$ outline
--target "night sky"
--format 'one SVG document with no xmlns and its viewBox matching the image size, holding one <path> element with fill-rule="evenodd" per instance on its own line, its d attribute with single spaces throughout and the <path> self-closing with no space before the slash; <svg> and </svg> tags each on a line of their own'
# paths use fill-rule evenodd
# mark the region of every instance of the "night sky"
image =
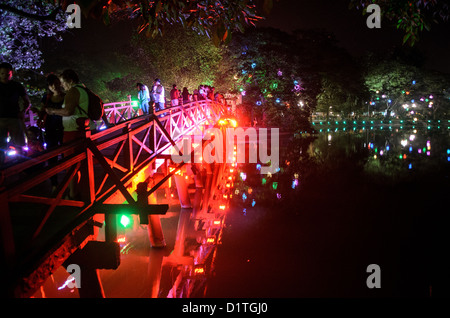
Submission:
<svg viewBox="0 0 450 318">
<path fill-rule="evenodd" d="M 354 56 L 360 56 L 367 51 L 376 52 L 383 52 L 395 46 L 401 46 L 402 40 L 404 34 L 393 26 L 390 21 L 381 21 L 381 29 L 369 29 L 366 25 L 367 15 L 363 16 L 361 11 L 348 9 L 349 0 L 318 0 L 314 1 L 302 0 L 281 0 L 274 2 L 274 6 L 270 15 L 263 21 L 259 22 L 258 26 L 278 28 L 286 32 L 290 32 L 296 29 L 322 29 L 334 33 L 340 45 L 347 49 Z M 425 67 L 445 72 L 450 73 L 450 23 L 438 25 L 434 24 L 430 32 L 424 31 L 417 46 L 427 59 Z"/>
<path fill-rule="evenodd" d="M 286 32 L 290 32 L 296 29 L 321 29 L 335 34 L 340 46 L 345 47 L 352 56 L 360 56 L 367 51 L 383 53 L 397 46 L 401 46 L 403 33 L 399 31 L 388 21 L 381 21 L 381 29 L 369 29 L 366 25 L 367 15 L 363 16 L 360 11 L 348 9 L 349 0 L 275 0 L 272 11 L 266 19 L 257 23 L 257 27 L 271 27 L 280 29 Z M 132 32 L 138 25 L 137 21 L 120 22 L 111 26 L 105 26 L 102 22 L 83 18 L 81 29 L 69 30 L 64 36 L 64 42 L 56 44 L 57 49 L 72 49 L 86 51 L 109 51 L 128 43 Z M 424 31 L 416 47 L 427 59 L 424 67 L 450 73 L 450 23 L 438 25 L 434 24 L 430 32 Z"/>
</svg>

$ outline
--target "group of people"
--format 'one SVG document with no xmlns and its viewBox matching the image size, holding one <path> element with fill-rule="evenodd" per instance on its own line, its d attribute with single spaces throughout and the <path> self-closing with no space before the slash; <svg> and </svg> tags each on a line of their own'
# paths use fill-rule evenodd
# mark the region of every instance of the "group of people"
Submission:
<svg viewBox="0 0 450 318">
<path fill-rule="evenodd" d="M 18 82 L 12 80 L 13 68 L 11 64 L 4 62 L 0 64 L 0 166 L 5 162 L 5 156 L 8 146 L 8 135 L 11 143 L 19 155 L 25 155 L 24 149 L 28 145 L 28 154 L 34 150 L 43 151 L 42 145 L 39 149 L 37 142 L 35 148 L 33 141 L 39 138 L 39 132 L 43 132 L 41 138 L 49 150 L 62 144 L 82 137 L 85 133 L 85 123 L 89 100 L 86 88 L 81 82 L 76 71 L 69 69 L 65 70 L 58 76 L 53 73 L 47 76 L 46 81 L 48 91 L 42 98 L 39 106 L 32 106 L 24 86 Z M 139 106 L 144 115 L 165 109 L 165 90 L 159 78 L 155 78 L 150 90 L 147 86 L 141 83 L 137 83 Z M 173 84 L 170 93 L 170 106 L 176 106 L 200 100 L 210 100 L 223 101 L 223 95 L 215 93 L 215 88 L 208 85 L 201 85 L 191 94 L 185 86 L 182 91 L 178 90 L 177 85 Z M 24 116 L 29 109 L 39 114 L 38 127 L 25 127 Z M 89 130 L 96 130 L 96 123 L 89 119 Z"/>
<path fill-rule="evenodd" d="M 88 94 L 85 87 L 74 70 L 68 69 L 58 76 L 54 74 L 47 75 L 46 81 L 48 92 L 42 98 L 39 106 L 31 106 L 30 100 L 23 85 L 13 80 L 13 68 L 11 64 L 4 62 L 0 64 L 0 165 L 4 165 L 6 152 L 8 148 L 8 134 L 10 139 L 10 143 L 19 155 L 29 155 L 36 151 L 44 151 L 43 144 L 47 144 L 47 149 L 52 149 L 59 146 L 63 143 L 69 142 L 84 137 L 86 129 L 85 124 L 89 119 L 89 130 L 96 130 L 96 123 L 87 117 L 89 100 Z M 38 127 L 25 127 L 24 116 L 29 109 L 39 114 Z M 54 189 L 57 185 L 57 177 L 53 176 L 50 180 Z M 56 157 L 51 159 L 49 163 L 58 161 Z M 42 142 L 38 139 L 43 138 Z M 71 154 L 68 152 L 63 155 Z"/>
<path fill-rule="evenodd" d="M 189 91 L 187 87 L 183 87 L 182 91 L 178 90 L 177 84 L 173 84 L 170 93 L 170 106 L 175 106 L 184 105 L 195 101 L 206 100 L 214 100 L 221 103 L 225 102 L 224 96 L 219 93 L 215 93 L 215 88 L 208 85 L 199 85 L 198 89 L 194 89 L 192 95 Z M 165 97 L 164 88 L 161 83 L 161 81 L 157 78 L 154 82 L 150 91 L 147 86 L 141 83 L 136 83 L 136 88 L 138 92 L 138 99 L 139 107 L 145 115 L 164 109 L 166 104 Z"/>
<path fill-rule="evenodd" d="M 150 114 L 150 111 L 155 112 L 159 111 L 164 109 L 165 103 L 165 92 L 160 80 L 156 78 L 153 83 L 151 91 L 148 89 L 147 85 L 140 83 L 136 83 L 136 88 L 138 92 L 138 99 L 139 107 L 142 111 L 144 115 Z"/>
</svg>

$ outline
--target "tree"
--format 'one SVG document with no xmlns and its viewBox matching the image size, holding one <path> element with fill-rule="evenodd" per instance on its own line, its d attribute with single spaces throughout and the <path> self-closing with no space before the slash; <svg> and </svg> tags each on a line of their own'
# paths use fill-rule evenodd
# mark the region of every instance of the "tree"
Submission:
<svg viewBox="0 0 450 318">
<path fill-rule="evenodd" d="M 54 37 L 60 39 L 60 33 L 67 29 L 65 11 L 69 4 L 75 3 L 79 5 L 84 16 L 103 20 L 106 24 L 119 19 L 140 19 L 139 33 L 144 32 L 147 36 L 155 38 L 159 34 L 163 34 L 171 25 L 179 24 L 186 28 L 211 38 L 214 44 L 227 43 L 231 40 L 231 32 L 238 30 L 243 31 L 245 26 L 252 25 L 262 17 L 256 15 L 255 5 L 252 0 L 201 0 L 183 1 L 179 0 L 167 1 L 136 0 L 132 1 L 124 0 L 84 0 L 80 1 L 66 0 L 31 0 L 4 0 L 0 5 L 0 37 L 1 43 L 0 50 L 4 59 L 14 64 L 16 69 L 39 69 L 43 62 L 39 45 L 39 37 Z M 272 0 L 260 0 L 264 2 L 263 8 L 267 13 L 272 5 Z"/>
<path fill-rule="evenodd" d="M 191 90 L 198 87 L 198 85 L 203 84 L 214 86 L 217 77 L 219 65 L 222 61 L 221 48 L 215 46 L 204 36 L 199 35 L 193 31 L 184 29 L 179 26 L 173 26 L 166 29 L 165 36 L 150 40 L 139 34 L 134 37 L 132 41 L 132 49 L 130 56 L 134 63 L 142 66 L 142 71 L 143 81 L 152 82 L 155 77 L 160 78 L 166 85 L 176 83 L 180 89 L 185 86 Z"/>
<path fill-rule="evenodd" d="M 431 28 L 432 23 L 448 22 L 450 15 L 450 6 L 448 2 L 436 0 L 418 0 L 414 1 L 410 0 L 379 0 L 375 3 L 380 6 L 382 19 L 385 19 L 395 24 L 397 29 L 403 30 L 405 34 L 403 38 L 403 44 L 408 43 L 412 47 L 419 39 L 421 33 L 425 28 L 428 32 Z M 365 15 L 368 6 L 375 2 L 371 0 L 350 0 L 349 8 L 355 8 L 362 11 Z"/>
<path fill-rule="evenodd" d="M 366 62 L 365 82 L 371 94 L 370 102 L 374 108 L 386 109 L 388 117 L 391 111 L 393 111 L 402 116 L 413 115 L 417 116 L 417 114 L 427 117 L 436 117 L 437 114 L 446 114 L 449 104 L 446 95 L 449 90 L 450 84 L 450 80 L 449 75 L 433 71 L 429 71 L 405 63 L 391 57 L 381 57 L 369 56 Z"/>
<path fill-rule="evenodd" d="M 47 2 L 23 0 L 5 0 L 0 6 L 0 49 L 2 60 L 11 63 L 16 70 L 27 69 L 38 70 L 41 66 L 43 62 L 42 53 L 39 46 L 40 39 L 47 37 L 52 37 L 57 40 L 61 40 L 61 33 L 66 30 L 66 18 L 61 10 L 57 10 L 57 6 Z"/>
<path fill-rule="evenodd" d="M 407 100 L 410 96 L 412 87 L 412 82 L 419 72 L 417 68 L 391 59 L 383 60 L 374 59 L 369 61 L 368 61 L 365 79 L 365 82 L 370 92 L 370 104 L 386 110 L 388 116 L 391 111 L 395 111 L 398 113 L 402 111 L 401 107 Z"/>
<path fill-rule="evenodd" d="M 268 29 L 249 30 L 245 33 L 235 36 L 228 49 L 228 58 L 237 62 L 234 68 L 234 77 L 235 81 L 234 90 L 243 94 L 243 101 L 252 106 L 254 115 L 262 112 L 266 113 L 267 124 L 288 127 L 303 127 L 303 121 L 299 118 L 309 117 L 317 107 L 322 108 L 327 113 L 330 105 L 336 106 L 336 110 L 346 115 L 363 106 L 363 102 L 367 99 L 362 73 L 358 64 L 345 50 L 338 47 L 336 39 L 330 34 L 321 30 L 297 30 L 291 35 L 278 30 L 267 28 Z"/>
<path fill-rule="evenodd" d="M 146 35 L 155 38 L 158 34 L 162 34 L 169 25 L 180 24 L 201 34 L 210 37 L 217 44 L 230 41 L 232 32 L 238 30 L 243 31 L 246 25 L 252 25 L 261 18 L 256 13 L 256 7 L 252 0 L 193 0 L 189 1 L 175 0 L 170 1 L 136 0 L 132 1 L 126 0 L 84 0 L 80 1 L 68 0 L 41 0 L 43 6 L 53 5 L 56 9 L 51 13 L 29 12 L 25 6 L 17 5 L 17 1 L 12 0 L 7 3 L 0 5 L 0 9 L 7 12 L 41 21 L 55 21 L 55 13 L 66 9 L 69 4 L 75 3 L 79 5 L 83 14 L 97 19 L 101 19 L 107 24 L 116 19 L 140 18 L 141 22 L 139 32 L 145 31 Z M 274 0 L 263 0 L 263 8 L 266 13 L 270 11 Z"/>
<path fill-rule="evenodd" d="M 303 107 L 309 112 L 314 106 L 318 80 L 316 70 L 312 69 L 308 62 L 309 53 L 301 47 L 296 37 L 275 29 L 267 28 L 255 30 L 249 30 L 244 34 L 235 36 L 227 51 L 227 59 L 237 61 L 230 73 L 234 73 L 235 84 L 233 87 L 234 91 L 242 93 L 247 101 L 255 105 L 260 106 L 269 103 L 291 107 Z"/>
</svg>

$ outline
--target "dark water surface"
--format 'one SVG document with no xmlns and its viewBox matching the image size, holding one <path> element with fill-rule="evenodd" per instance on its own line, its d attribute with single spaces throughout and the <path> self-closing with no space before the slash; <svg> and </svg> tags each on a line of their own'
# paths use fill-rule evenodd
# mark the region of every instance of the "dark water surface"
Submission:
<svg viewBox="0 0 450 318">
<path fill-rule="evenodd" d="M 450 246 L 449 216 L 450 132 L 446 129 L 378 128 L 323 132 L 314 137 L 303 135 L 283 135 L 281 142 L 280 171 L 271 176 L 261 175 L 256 164 L 238 166 L 233 198 L 223 236 L 223 244 L 219 247 L 214 271 L 211 278 L 206 296 L 211 297 L 355 297 L 412 296 L 417 297 L 448 296 L 450 283 L 448 250 Z M 369 275 L 366 268 L 371 264 L 378 264 L 381 270 L 381 289 L 368 289 L 366 282 Z"/>
</svg>

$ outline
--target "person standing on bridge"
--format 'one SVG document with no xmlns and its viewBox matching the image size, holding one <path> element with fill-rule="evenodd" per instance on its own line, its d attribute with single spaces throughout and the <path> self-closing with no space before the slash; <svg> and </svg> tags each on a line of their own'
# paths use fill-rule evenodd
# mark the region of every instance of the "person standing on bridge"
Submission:
<svg viewBox="0 0 450 318">
<path fill-rule="evenodd" d="M 149 109 L 150 95 L 149 90 L 147 86 L 141 83 L 136 83 L 136 87 L 138 91 L 138 99 L 139 107 L 142 111 L 144 116 L 149 114 Z"/>
<path fill-rule="evenodd" d="M 74 70 L 68 69 L 61 74 L 60 78 L 62 86 L 66 92 L 63 104 L 61 109 L 53 108 L 46 108 L 47 114 L 62 116 L 62 120 L 64 129 L 63 140 L 63 144 L 73 140 L 85 137 L 84 127 L 80 126 L 79 121 L 82 119 L 86 119 L 86 115 L 88 111 L 89 98 L 85 89 L 83 89 L 84 84 L 81 83 L 77 74 Z M 92 130 L 96 129 L 95 121 L 89 120 L 89 129 Z"/>
<path fill-rule="evenodd" d="M 187 88 L 188 87 L 184 87 L 182 92 L 183 104 L 188 104 L 190 101 L 190 94 Z"/>
<path fill-rule="evenodd" d="M 179 101 L 180 93 L 178 89 L 176 84 L 173 84 L 173 88 L 170 92 L 171 104 L 171 106 L 177 106 L 179 105 Z"/>
<path fill-rule="evenodd" d="M 64 101 L 65 95 L 59 78 L 54 74 L 49 74 L 46 79 L 49 92 L 42 97 L 39 112 L 41 121 L 40 128 L 45 128 L 44 140 L 47 145 L 46 148 L 51 150 L 63 144 L 63 137 L 64 129 L 61 116 L 55 115 L 47 115 L 45 109 L 48 108 L 61 109 Z M 55 190 L 58 184 L 57 175 L 53 175 L 50 179 L 52 186 L 52 190 Z M 49 159 L 48 163 L 51 164 L 57 162 L 57 157 Z"/>
<path fill-rule="evenodd" d="M 11 143 L 16 147 L 16 151 L 20 154 L 24 152 L 23 148 L 25 145 L 25 125 L 23 120 L 25 111 L 30 107 L 30 101 L 23 85 L 18 82 L 12 80 L 13 72 L 13 68 L 11 64 L 4 62 L 0 64 L 0 166 L 5 162 L 5 153 L 7 149 L 7 137 L 9 132 L 11 139 Z M 23 102 L 23 109 L 21 109 L 19 104 L 20 98 Z"/>
<path fill-rule="evenodd" d="M 164 87 L 161 84 L 160 80 L 158 79 L 159 78 L 155 79 L 152 91 L 152 93 L 154 97 L 155 104 L 154 105 L 154 112 L 156 112 L 164 109 L 165 99 Z"/>
</svg>

